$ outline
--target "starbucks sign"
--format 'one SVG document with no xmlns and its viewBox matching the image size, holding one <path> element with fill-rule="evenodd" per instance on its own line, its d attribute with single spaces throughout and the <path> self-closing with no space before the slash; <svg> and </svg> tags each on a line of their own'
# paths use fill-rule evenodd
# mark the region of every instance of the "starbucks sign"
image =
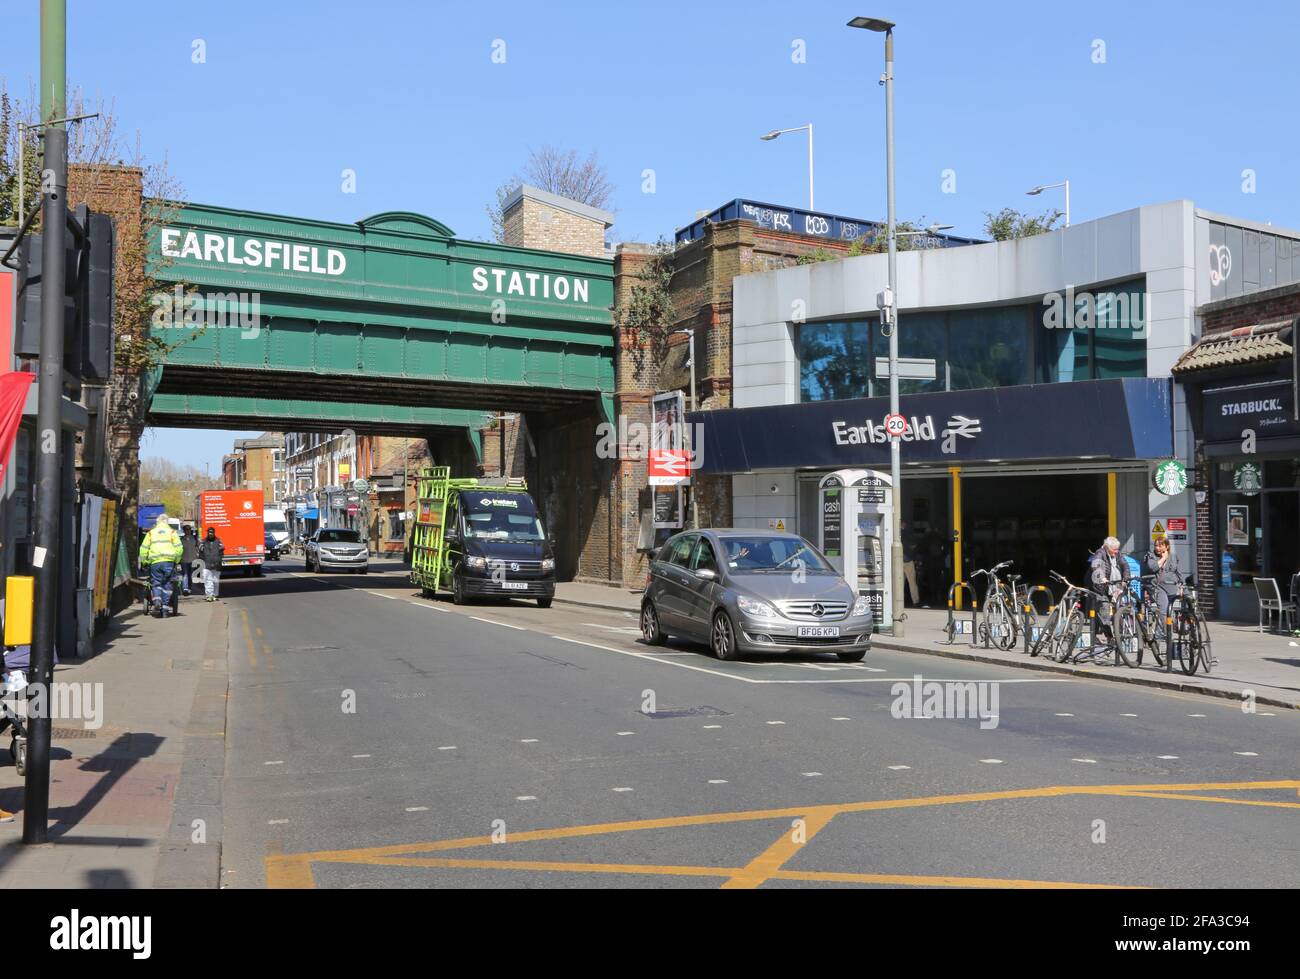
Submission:
<svg viewBox="0 0 1300 979">
<path fill-rule="evenodd" d="M 1166 496 L 1174 496 L 1182 493 L 1187 489 L 1188 479 L 1185 465 L 1179 460 L 1172 459 L 1161 462 L 1156 466 L 1153 476 L 1153 484 L 1155 489 Z"/>
<path fill-rule="evenodd" d="M 1247 495 L 1257 495 L 1262 487 L 1262 474 L 1260 466 L 1254 463 L 1245 463 L 1238 466 L 1233 476 L 1233 486 L 1239 491 Z"/>
</svg>

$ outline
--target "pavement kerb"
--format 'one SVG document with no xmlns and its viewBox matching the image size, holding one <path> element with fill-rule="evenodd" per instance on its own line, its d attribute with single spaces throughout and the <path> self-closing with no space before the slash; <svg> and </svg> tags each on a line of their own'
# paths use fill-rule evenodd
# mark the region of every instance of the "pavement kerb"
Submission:
<svg viewBox="0 0 1300 979">
<path fill-rule="evenodd" d="M 601 603 L 563 597 L 557 593 L 554 598 L 555 602 L 579 607 L 599 609 L 607 611 L 625 611 L 634 613 L 639 612 L 639 593 L 630 593 L 630 599 L 637 599 L 636 604 L 630 605 L 612 602 Z M 611 598 L 622 593 L 612 590 Z"/>
<path fill-rule="evenodd" d="M 1139 674 L 1127 667 L 1117 667 L 1113 673 L 1078 668 L 1025 657 L 1023 662 L 975 652 L 968 652 L 960 647 L 930 647 L 898 640 L 885 636 L 877 636 L 872 639 L 871 647 L 979 662 L 1033 671 L 1050 672 L 1172 690 L 1240 701 L 1240 690 L 1204 687 L 1172 677 L 1167 679 Z M 1255 694 L 1255 703 L 1294 710 L 1300 709 L 1300 703 L 1266 695 Z"/>
</svg>

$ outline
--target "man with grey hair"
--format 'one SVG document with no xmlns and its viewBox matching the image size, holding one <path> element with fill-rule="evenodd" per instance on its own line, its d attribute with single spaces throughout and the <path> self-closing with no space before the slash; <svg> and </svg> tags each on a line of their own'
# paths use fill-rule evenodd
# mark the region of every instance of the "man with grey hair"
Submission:
<svg viewBox="0 0 1300 979">
<path fill-rule="evenodd" d="M 1090 558 L 1090 582 L 1093 588 L 1103 599 L 1098 615 L 1098 622 L 1113 637 L 1114 633 L 1111 626 L 1116 610 L 1115 602 L 1125 587 L 1132 574 L 1127 562 L 1120 553 L 1120 542 L 1115 536 L 1108 536 L 1101 547 Z"/>
</svg>

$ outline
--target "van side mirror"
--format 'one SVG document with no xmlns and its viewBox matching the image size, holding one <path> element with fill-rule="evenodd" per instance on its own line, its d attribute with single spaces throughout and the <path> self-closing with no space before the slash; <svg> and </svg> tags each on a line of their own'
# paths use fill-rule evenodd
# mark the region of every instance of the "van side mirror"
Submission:
<svg viewBox="0 0 1300 979">
<path fill-rule="evenodd" d="M 707 568 L 696 569 L 695 573 L 699 578 L 707 580 L 713 580 L 717 578 L 717 573 L 715 570 Z"/>
</svg>

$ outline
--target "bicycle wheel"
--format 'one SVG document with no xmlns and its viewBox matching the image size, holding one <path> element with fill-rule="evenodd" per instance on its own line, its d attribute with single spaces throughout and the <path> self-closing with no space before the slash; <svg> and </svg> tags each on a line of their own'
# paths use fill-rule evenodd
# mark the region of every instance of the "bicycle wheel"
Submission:
<svg viewBox="0 0 1300 979">
<path fill-rule="evenodd" d="M 1064 663 L 1073 659 L 1079 652 L 1079 642 L 1083 635 L 1086 628 L 1086 621 L 1081 611 L 1075 609 L 1070 612 L 1060 635 L 1054 644 L 1052 657 L 1056 663 Z"/>
<path fill-rule="evenodd" d="M 1061 624 L 1061 606 L 1057 605 L 1052 609 L 1042 628 L 1036 641 L 1031 644 L 1030 651 L 1030 657 L 1037 657 L 1042 653 L 1046 653 L 1050 656 L 1052 649 L 1052 643 Z"/>
<path fill-rule="evenodd" d="M 997 603 L 1000 609 L 998 613 L 1000 621 L 1000 629 L 996 640 L 998 648 L 1007 651 L 1013 649 L 1019 637 L 1019 621 L 1005 596 L 1000 596 Z"/>
<path fill-rule="evenodd" d="M 1194 617 L 1181 611 L 1174 619 L 1174 654 L 1179 658 L 1179 666 L 1186 675 L 1193 675 L 1196 671 L 1199 652 Z"/>
<path fill-rule="evenodd" d="M 1196 634 L 1196 643 L 1200 667 L 1205 674 L 1210 674 L 1214 662 L 1212 654 L 1212 647 L 1207 624 L 1198 614 L 1195 618 Z"/>
<path fill-rule="evenodd" d="M 1006 637 L 1010 630 L 1010 624 L 1005 603 L 997 594 L 991 593 L 985 604 L 983 620 L 984 638 L 987 645 L 995 646 L 1000 649 L 1006 649 Z"/>
<path fill-rule="evenodd" d="M 1142 640 L 1135 610 L 1131 604 L 1125 603 L 1118 608 L 1114 624 L 1115 633 L 1114 640 L 1116 663 L 1131 667 L 1135 666 L 1141 649 Z"/>
<path fill-rule="evenodd" d="M 1147 603 L 1145 613 L 1143 618 L 1145 631 L 1146 642 L 1158 667 L 1165 667 L 1165 644 L 1166 626 L 1165 617 L 1157 604 Z"/>
</svg>

